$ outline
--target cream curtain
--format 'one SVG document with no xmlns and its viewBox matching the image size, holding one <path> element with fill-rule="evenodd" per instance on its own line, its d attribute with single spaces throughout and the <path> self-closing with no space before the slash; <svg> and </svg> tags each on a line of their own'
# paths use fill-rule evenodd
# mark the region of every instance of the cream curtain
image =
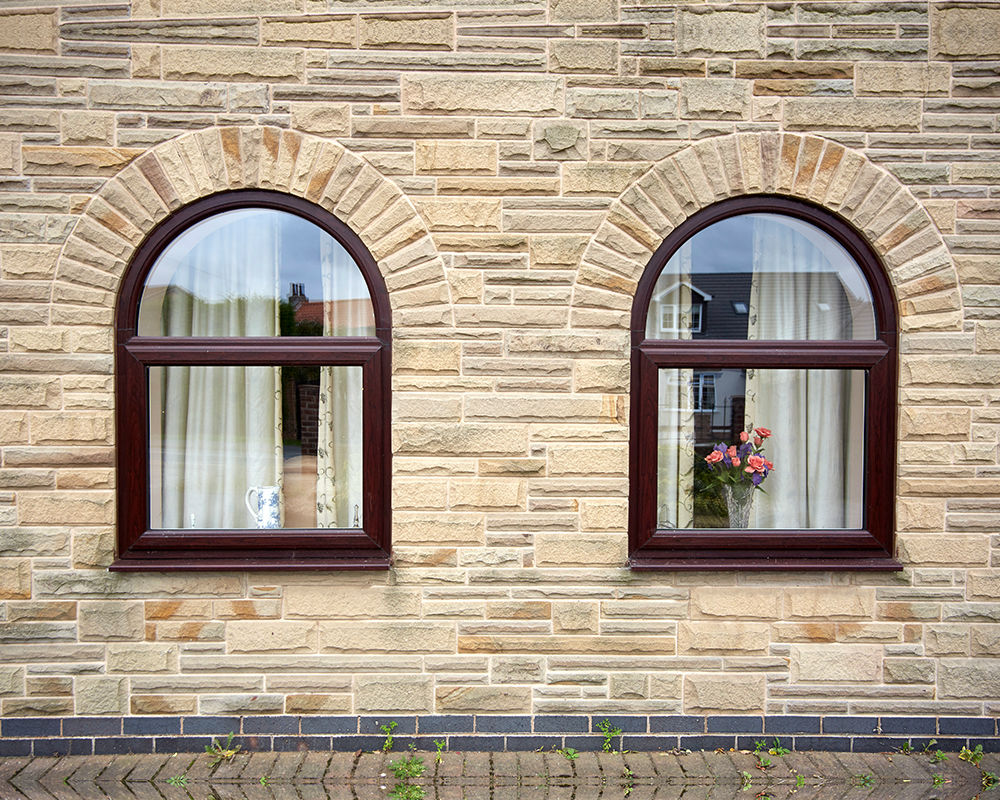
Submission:
<svg viewBox="0 0 1000 800">
<path fill-rule="evenodd" d="M 761 528 L 836 528 L 860 526 L 863 457 L 861 432 L 864 425 L 864 380 L 860 371 L 764 369 L 747 371 L 746 402 L 746 423 L 770 428 L 775 435 L 767 443 L 767 454 L 776 466 L 755 501 L 750 525 Z M 759 214 L 753 221 L 753 270 L 748 338 L 760 340 L 832 340 L 853 338 L 849 301 L 822 248 L 810 241 L 808 231 L 794 221 Z"/>
<path fill-rule="evenodd" d="M 158 512 L 164 528 L 233 528 L 256 527 L 243 499 L 248 487 L 280 484 L 282 456 L 279 370 L 275 367 L 210 367 L 168 367 L 151 378 L 151 399 L 160 396 L 159 423 L 151 418 L 151 438 L 154 445 L 159 427 L 161 459 L 151 466 L 163 490 L 151 505 L 155 521 Z M 189 233 L 188 252 L 174 253 L 179 264 L 163 307 L 163 336 L 273 336 L 278 334 L 278 225 L 273 216 L 250 208 L 205 221 Z M 151 486 L 158 485 L 154 473 Z"/>
<path fill-rule="evenodd" d="M 694 418 L 691 385 L 693 370 L 684 368 L 659 369 L 658 384 L 658 407 L 657 528 L 688 528 L 692 526 L 694 511 L 693 483 L 694 447 Z M 689 339 L 691 315 L 691 270 L 692 248 L 689 240 L 673 255 L 658 279 L 647 317 L 647 337 L 663 338 L 661 331 L 665 311 L 668 320 L 677 320 L 676 331 L 667 334 L 670 338 Z"/>
<path fill-rule="evenodd" d="M 362 504 L 362 367 L 327 367 L 320 368 L 319 411 L 317 452 L 317 484 L 316 489 L 317 527 L 363 527 Z M 344 248 L 327 236 L 320 245 L 324 303 L 323 332 L 324 336 L 371 336 L 372 308 L 368 290 L 360 271 Z"/>
</svg>

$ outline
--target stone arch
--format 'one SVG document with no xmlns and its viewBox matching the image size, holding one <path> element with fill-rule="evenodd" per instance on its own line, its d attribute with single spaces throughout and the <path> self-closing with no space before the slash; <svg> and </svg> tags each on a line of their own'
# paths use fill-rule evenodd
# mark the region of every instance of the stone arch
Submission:
<svg viewBox="0 0 1000 800">
<path fill-rule="evenodd" d="M 393 182 L 338 143 L 295 131 L 269 127 L 216 127 L 190 132 L 151 148 L 106 183 L 92 199 L 62 247 L 53 288 L 53 302 L 92 308 L 94 322 L 109 323 L 120 281 L 140 242 L 170 213 L 199 198 L 226 190 L 249 188 L 271 189 L 301 196 L 335 214 L 356 232 L 375 258 L 389 291 L 394 327 L 451 327 L 454 320 L 443 262 L 418 212 Z"/>
<path fill-rule="evenodd" d="M 818 136 L 771 132 L 750 132 L 703 139 L 655 164 L 611 204 L 606 216 L 583 256 L 573 291 L 573 320 L 583 325 L 595 308 L 621 312 L 621 327 L 628 327 L 632 300 L 637 283 L 655 250 L 674 228 L 693 213 L 724 198 L 757 193 L 777 194 L 807 200 L 833 211 L 862 232 L 884 264 L 896 298 L 902 332 L 921 330 L 960 330 L 963 321 L 957 273 L 946 245 L 930 216 L 908 188 L 894 176 L 858 152 Z"/>
</svg>

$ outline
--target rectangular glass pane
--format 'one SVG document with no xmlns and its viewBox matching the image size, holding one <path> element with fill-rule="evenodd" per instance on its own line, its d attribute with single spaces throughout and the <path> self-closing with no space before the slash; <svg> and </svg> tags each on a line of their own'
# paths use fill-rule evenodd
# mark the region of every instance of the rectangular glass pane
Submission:
<svg viewBox="0 0 1000 800">
<path fill-rule="evenodd" d="M 865 406 L 865 372 L 861 370 L 787 369 L 695 369 L 665 368 L 658 371 L 658 417 L 657 528 L 862 529 L 863 525 Z M 735 514 L 743 506 L 744 520 Z"/>
<path fill-rule="evenodd" d="M 149 447 L 150 527 L 156 529 L 325 528 L 358 527 L 362 526 L 362 368 L 358 366 L 317 367 L 303 366 L 172 366 L 149 368 Z"/>
</svg>

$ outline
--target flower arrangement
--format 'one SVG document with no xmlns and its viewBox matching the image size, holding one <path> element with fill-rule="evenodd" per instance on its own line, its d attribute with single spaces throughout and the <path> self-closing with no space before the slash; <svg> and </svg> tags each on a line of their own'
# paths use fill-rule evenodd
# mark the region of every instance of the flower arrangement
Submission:
<svg viewBox="0 0 1000 800">
<path fill-rule="evenodd" d="M 764 456 L 764 442 L 773 435 L 770 429 L 758 426 L 750 431 L 742 431 L 739 435 L 740 445 L 727 445 L 719 442 L 705 458 L 716 482 L 722 484 L 736 484 L 748 482 L 758 489 L 774 467 L 773 463 Z"/>
</svg>

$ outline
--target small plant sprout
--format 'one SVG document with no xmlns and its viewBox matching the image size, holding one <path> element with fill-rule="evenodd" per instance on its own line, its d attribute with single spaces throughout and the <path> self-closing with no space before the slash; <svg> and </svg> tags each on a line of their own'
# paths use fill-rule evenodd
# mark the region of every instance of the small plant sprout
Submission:
<svg viewBox="0 0 1000 800">
<path fill-rule="evenodd" d="M 940 763 L 948 760 L 949 757 L 940 749 L 936 749 L 933 753 L 930 754 L 930 759 L 931 763 Z"/>
<path fill-rule="evenodd" d="M 265 787 L 270 785 L 270 777 L 264 774 L 259 780 L 260 785 Z"/>
<path fill-rule="evenodd" d="M 750 772 L 744 769 L 741 773 L 741 790 L 746 791 L 750 789 L 752 784 L 752 776 Z"/>
<path fill-rule="evenodd" d="M 984 790 L 989 790 L 995 788 L 1000 783 L 1000 779 L 995 773 L 988 771 L 982 771 L 981 785 Z"/>
<path fill-rule="evenodd" d="M 613 740 L 621 736 L 623 732 L 621 728 L 613 726 L 609 720 L 606 718 L 597 724 L 603 736 L 602 748 L 603 752 L 614 752 L 614 744 Z"/>
<path fill-rule="evenodd" d="M 933 786 L 937 787 L 942 785 L 946 782 L 944 776 L 940 773 L 933 773 L 931 777 Z"/>
<path fill-rule="evenodd" d="M 177 787 L 185 787 L 189 783 L 186 774 L 180 774 L 167 778 L 166 783 L 169 785 Z"/>
<path fill-rule="evenodd" d="M 798 788 L 802 788 L 805 784 L 805 776 L 801 774 L 796 774 L 795 787 Z"/>
<path fill-rule="evenodd" d="M 864 788 L 870 788 L 874 786 L 875 781 L 874 776 L 870 773 L 861 773 L 854 776 L 855 785 Z"/>
<path fill-rule="evenodd" d="M 446 740 L 436 740 L 435 738 L 434 743 L 436 748 L 435 759 L 436 764 L 437 762 L 439 765 L 442 759 L 442 754 L 446 748 L 447 742 Z"/>
<path fill-rule="evenodd" d="M 970 749 L 964 746 L 961 749 L 958 756 L 960 760 L 966 761 L 978 767 L 983 757 L 983 749 L 981 744 L 977 744 L 975 748 L 970 750 Z"/>
<path fill-rule="evenodd" d="M 422 776 L 426 769 L 422 758 L 412 755 L 407 755 L 390 763 L 390 768 L 393 772 L 394 776 L 399 780 L 405 780 Z"/>
<path fill-rule="evenodd" d="M 380 731 L 384 734 L 385 738 L 382 747 L 382 752 L 388 752 L 392 750 L 394 741 L 393 733 L 398 726 L 398 723 L 394 721 L 389 722 L 378 726 Z"/>
<path fill-rule="evenodd" d="M 775 737 L 773 740 L 773 745 L 768 751 L 770 755 L 781 756 L 788 755 L 791 751 L 783 746 L 782 745 L 779 738 Z"/>
<path fill-rule="evenodd" d="M 205 752 L 212 757 L 210 766 L 214 766 L 223 761 L 229 761 L 242 750 L 242 746 L 238 744 L 233 747 L 234 732 L 230 731 L 227 736 L 225 744 L 220 744 L 218 740 L 213 737 L 211 745 L 205 745 Z"/>
<path fill-rule="evenodd" d="M 623 791 L 624 797 L 629 797 L 632 792 L 634 785 L 634 776 L 632 770 L 626 765 L 623 769 L 623 779 L 624 777 Z"/>
<path fill-rule="evenodd" d="M 900 752 L 904 754 L 908 754 L 912 753 L 914 749 L 910 740 L 907 740 L 900 748 Z"/>
<path fill-rule="evenodd" d="M 577 750 L 573 748 L 569 747 L 563 747 L 555 751 L 567 759 L 567 760 L 572 761 L 576 759 L 579 754 Z"/>
</svg>

